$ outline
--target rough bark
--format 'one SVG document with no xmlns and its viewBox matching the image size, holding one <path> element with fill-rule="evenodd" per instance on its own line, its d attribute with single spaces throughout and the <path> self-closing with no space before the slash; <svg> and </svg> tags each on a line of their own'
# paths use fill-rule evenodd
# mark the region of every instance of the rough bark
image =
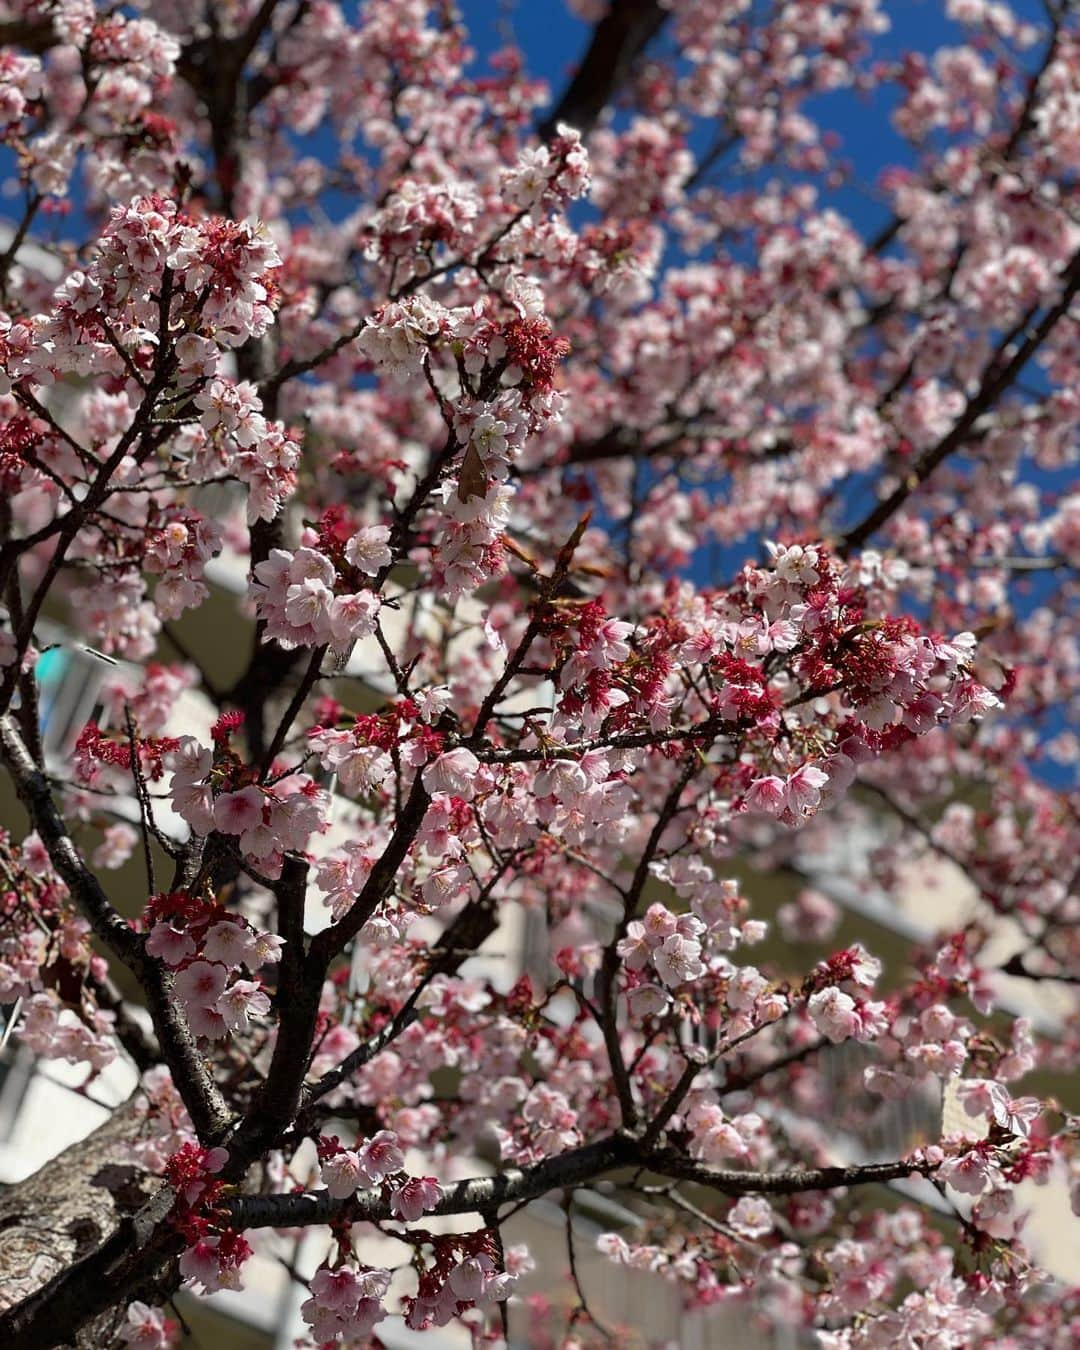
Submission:
<svg viewBox="0 0 1080 1350">
<path fill-rule="evenodd" d="M 112 1238 L 126 1219 L 144 1204 L 160 1183 L 132 1162 L 131 1143 L 138 1131 L 140 1118 L 131 1100 L 87 1137 L 76 1143 L 24 1181 L 15 1184 L 0 1195 L 0 1314 L 26 1301 Z M 85 1325 L 66 1345 L 97 1350 L 111 1344 L 125 1305 L 121 1304 Z M 51 1338 L 36 1342 L 43 1347 L 66 1344 Z"/>
</svg>

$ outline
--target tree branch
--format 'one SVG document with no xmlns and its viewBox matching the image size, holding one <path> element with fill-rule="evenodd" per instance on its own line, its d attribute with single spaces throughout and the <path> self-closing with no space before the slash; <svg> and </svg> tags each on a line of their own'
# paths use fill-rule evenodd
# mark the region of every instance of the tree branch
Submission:
<svg viewBox="0 0 1080 1350">
<path fill-rule="evenodd" d="M 559 101 L 539 129 L 542 138 L 550 139 L 560 123 L 567 123 L 586 135 L 593 129 L 605 108 L 628 78 L 634 63 L 668 18 L 667 10 L 656 0 L 611 0 L 606 14 L 596 26 L 584 58 Z"/>
<path fill-rule="evenodd" d="M 0 717 L 0 756 L 6 764 L 17 792 L 55 868 L 101 943 L 136 975 L 146 994 L 147 1003 L 165 1060 L 173 1074 L 174 1081 L 201 1139 L 218 1140 L 227 1132 L 233 1117 L 196 1045 L 180 1003 L 174 996 L 172 973 L 146 953 L 142 939 L 112 905 L 102 887 L 77 850 L 56 807 L 48 782 L 33 762 L 9 715 Z"/>
<path fill-rule="evenodd" d="M 811 1191 L 838 1189 L 856 1185 L 881 1184 L 915 1175 L 927 1175 L 935 1169 L 928 1164 L 909 1160 L 807 1169 L 794 1169 L 771 1173 L 708 1169 L 671 1149 L 650 1156 L 646 1161 L 649 1168 L 667 1176 L 689 1181 L 730 1196 L 754 1194 L 787 1195 Z"/>
<path fill-rule="evenodd" d="M 767 1172 L 708 1169 L 674 1150 L 649 1152 L 629 1135 L 617 1134 L 522 1169 L 510 1169 L 491 1177 L 472 1178 L 447 1186 L 432 1215 L 454 1215 L 489 1211 L 500 1205 L 536 1199 L 552 1190 L 575 1186 L 618 1168 L 639 1167 L 657 1174 L 689 1181 L 730 1196 L 757 1194 L 783 1195 L 887 1182 L 917 1174 L 926 1175 L 934 1169 L 922 1162 L 902 1161 Z M 340 1201 L 324 1191 L 244 1197 L 226 1201 L 232 1223 L 239 1228 L 293 1227 L 334 1222 L 377 1222 L 394 1219 L 389 1200 L 378 1191 L 365 1192 Z"/>
<path fill-rule="evenodd" d="M 398 818 L 392 837 L 373 868 L 355 901 L 343 918 L 316 936 L 312 941 L 309 957 L 313 965 L 321 972 L 360 930 L 387 895 L 423 820 L 430 798 L 423 784 L 421 775 L 417 773 L 404 807 Z"/>
<path fill-rule="evenodd" d="M 869 512 L 861 521 L 842 536 L 838 550 L 844 557 L 860 547 L 902 507 L 915 490 L 923 484 L 943 461 L 960 448 L 977 421 L 1010 386 L 1059 321 L 1067 314 L 1080 288 L 1080 252 L 1072 258 L 1063 274 L 1064 290 L 1058 302 L 1045 313 L 1042 319 L 1010 357 L 1005 358 L 1009 348 L 1027 330 L 1038 309 L 1034 307 L 1006 334 L 985 371 L 978 391 L 968 402 L 965 410 L 947 434 L 935 445 L 923 453 L 903 482 Z"/>
</svg>

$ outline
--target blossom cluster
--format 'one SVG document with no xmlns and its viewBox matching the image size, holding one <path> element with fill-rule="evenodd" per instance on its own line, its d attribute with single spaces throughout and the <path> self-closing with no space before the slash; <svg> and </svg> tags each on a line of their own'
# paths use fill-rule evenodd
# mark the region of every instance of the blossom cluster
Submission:
<svg viewBox="0 0 1080 1350">
<path fill-rule="evenodd" d="M 241 1288 L 240 1269 L 252 1254 L 252 1247 L 243 1234 L 234 1230 L 216 1209 L 224 1184 L 217 1176 L 229 1160 L 228 1150 L 220 1147 L 211 1149 L 187 1142 L 165 1161 L 164 1177 L 174 1196 L 174 1205 L 170 1217 L 171 1222 L 189 1244 L 178 1261 L 182 1278 L 205 1293 Z"/>
<path fill-rule="evenodd" d="M 97 1003 L 96 986 L 107 970 L 106 962 L 92 950 L 90 924 L 69 907 L 67 887 L 55 872 L 43 842 L 34 831 L 15 849 L 6 835 L 0 834 L 0 861 L 5 877 L 13 879 L 0 898 L 0 998 L 18 1022 L 18 1036 L 38 1057 L 88 1065 L 92 1075 L 102 1072 L 117 1056 L 114 1032 L 115 1013 Z"/>
<path fill-rule="evenodd" d="M 103 1073 L 121 1053 L 141 1069 L 131 1160 L 164 1178 L 174 1207 L 144 1252 L 123 1250 L 118 1300 L 154 1287 L 148 1256 L 183 1238 L 180 1276 L 205 1292 L 236 1287 L 251 1249 L 244 1225 L 329 1213 L 331 1246 L 307 1284 L 301 1316 L 312 1343 L 367 1343 L 389 1316 L 490 1341 L 529 1257 L 504 1245 L 496 1209 L 445 1233 L 478 1188 L 455 1184 L 496 1158 L 510 1206 L 559 1188 L 574 1268 L 574 1208 L 600 1177 L 641 1221 L 601 1240 L 611 1261 L 674 1281 L 685 1305 L 846 1348 L 1072 1345 L 1077 1305 L 1040 1287 L 1028 1188 L 1076 1182 L 1075 1123 L 1029 1074 L 1070 1070 L 1078 1050 L 1077 812 L 1059 786 L 1080 760 L 1066 717 L 1080 689 L 1080 510 L 1075 492 L 1080 44 L 1067 5 L 947 0 L 948 39 L 903 52 L 881 0 L 571 4 L 595 34 L 564 93 L 546 88 L 512 39 L 494 53 L 443 0 L 202 5 L 12 0 L 0 21 L 0 142 L 9 158 L 11 224 L 0 269 L 0 756 L 32 821 L 21 844 L 0 836 L 0 998 L 29 1051 Z M 840 89 L 858 97 L 903 151 L 875 176 L 879 223 L 852 217 Z M 539 1293 L 526 1305 L 537 1346 L 607 1340 L 579 1287 L 575 1304 Z M 120 661 L 84 690 L 46 658 L 54 641 Z M 860 928 L 909 920 L 913 889 L 936 929 L 904 953 Z M 159 1350 L 172 1335 L 164 1314 L 135 1301 L 117 1335 Z M 368 1220 L 411 1249 L 408 1267 L 366 1263 L 360 1241 Z M 886 1175 L 910 1179 L 915 1207 L 858 1187 Z M 925 1213 L 922 1198 L 956 1205 L 956 1224 Z"/>
<path fill-rule="evenodd" d="M 241 918 L 181 891 L 152 897 L 145 912 L 148 931 L 145 950 L 174 971 L 173 991 L 185 1009 L 188 1024 L 195 1035 L 215 1040 L 232 1033 L 248 1032 L 253 1017 L 259 1019 L 270 1010 L 270 1000 L 259 981 L 237 977 L 242 966 L 253 972 L 280 959 L 283 938 L 254 929 Z"/>
<path fill-rule="evenodd" d="M 227 735 L 218 741 L 213 749 L 186 735 L 168 753 L 167 766 L 171 771 L 169 790 L 174 809 L 196 834 L 204 836 L 217 832 L 235 839 L 242 854 L 264 875 L 279 876 L 285 851 L 304 848 L 311 835 L 322 828 L 328 807 L 328 795 L 306 774 L 294 771 L 279 777 L 269 786 L 252 781 L 253 775 L 229 747 Z"/>
<path fill-rule="evenodd" d="M 370 636 L 375 630 L 380 603 L 378 596 L 368 589 L 337 594 L 340 579 L 330 559 L 315 549 L 301 548 L 293 554 L 276 549 L 269 559 L 256 566 L 253 593 L 260 618 L 265 626 L 265 637 L 288 646 L 329 646 L 346 654 L 358 639 Z"/>
<path fill-rule="evenodd" d="M 405 1175 L 405 1157 L 395 1133 L 383 1130 L 352 1149 L 341 1146 L 336 1137 L 321 1137 L 318 1143 L 321 1175 L 331 1196 L 337 1199 L 345 1199 L 361 1190 L 378 1189 L 391 1177 L 388 1188 L 392 1214 L 403 1221 L 412 1223 L 434 1208 L 441 1195 L 441 1188 L 433 1177 L 409 1177 Z"/>
</svg>

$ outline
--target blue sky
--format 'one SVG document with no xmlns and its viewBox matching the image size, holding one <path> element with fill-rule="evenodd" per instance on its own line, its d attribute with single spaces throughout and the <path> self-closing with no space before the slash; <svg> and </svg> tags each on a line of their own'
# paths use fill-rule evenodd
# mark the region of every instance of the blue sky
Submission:
<svg viewBox="0 0 1080 1350">
<path fill-rule="evenodd" d="M 459 0 L 459 5 L 480 60 L 504 44 L 511 31 L 524 52 L 529 73 L 546 79 L 556 99 L 586 49 L 592 28 L 573 15 L 562 0 Z M 910 162 L 911 150 L 891 126 L 890 113 L 897 101 L 894 93 L 878 98 L 842 91 L 813 100 L 809 112 L 842 137 L 842 153 L 853 165 L 855 185 L 836 193 L 835 202 L 860 229 L 872 232 L 889 214 L 871 190 L 883 166 Z M 946 0 L 887 0 L 882 9 L 890 21 L 891 29 L 875 38 L 871 54 L 878 59 L 894 59 L 906 51 L 929 52 L 942 45 L 958 45 L 968 40 L 968 31 L 946 17 Z M 1012 8 L 1020 18 L 1044 28 L 1046 20 L 1041 0 L 1013 0 Z M 1041 48 L 1037 47 L 1030 54 L 1036 64 Z"/>
<path fill-rule="evenodd" d="M 912 150 L 893 128 L 889 117 L 899 98 L 892 88 L 879 96 L 846 90 L 819 97 L 807 105 L 807 113 L 842 137 L 841 154 L 853 168 L 850 183 L 827 196 L 868 237 L 892 216 L 874 188 L 883 168 L 912 163 Z M 528 73 L 546 79 L 556 99 L 587 47 L 591 29 L 569 12 L 561 0 L 520 0 L 516 3 L 495 3 L 491 0 L 459 0 L 479 60 L 505 43 L 510 30 L 525 53 Z M 946 17 L 946 0 L 891 0 L 883 6 L 892 27 L 873 41 L 872 57 L 892 60 L 911 50 L 929 54 L 941 46 L 960 45 L 969 40 L 969 32 Z M 735 571 L 743 558 L 756 552 L 757 539 L 736 541 L 706 549 L 696 557 L 690 571 L 698 582 L 714 581 Z M 1021 614 L 1048 598 L 1057 582 L 1050 573 L 1024 578 L 1013 597 Z M 1045 29 L 1046 15 L 1040 0 L 1016 0 L 1012 7 L 1019 17 Z M 1060 475 L 1048 475 L 1030 467 L 1028 476 L 1044 490 L 1061 486 Z M 1044 761 L 1036 771 L 1059 785 L 1070 776 L 1058 766 Z M 872 499 L 872 480 L 849 506 L 856 518 Z M 1054 712 L 1043 730 L 1049 736 L 1063 729 L 1064 717 Z M 1041 42 L 1026 52 L 1027 64 L 1037 67 L 1044 49 Z M 1028 381 L 1038 383 L 1038 373 L 1032 370 Z"/>
<path fill-rule="evenodd" d="M 873 188 L 884 167 L 912 162 L 912 151 L 892 127 L 889 115 L 898 98 L 892 89 L 879 96 L 842 91 L 814 99 L 807 111 L 842 139 L 841 153 L 853 168 L 851 183 L 827 196 L 865 235 L 872 235 L 891 214 Z M 547 81 L 556 100 L 586 50 L 592 28 L 572 14 L 562 0 L 458 0 L 481 69 L 489 56 L 512 38 L 524 52 L 528 72 Z M 888 0 L 883 9 L 892 23 L 889 31 L 876 37 L 871 54 L 877 59 L 895 59 L 909 49 L 929 53 L 939 46 L 966 42 L 966 30 L 945 18 L 946 0 Z M 706 550 L 696 559 L 691 572 L 699 582 L 715 581 L 737 569 L 743 558 L 755 554 L 757 540 L 740 540 Z M 1053 576 L 1031 577 L 1028 596 L 1019 602 L 1025 610 L 1041 602 L 1054 584 Z M 1021 17 L 1043 27 L 1046 19 L 1040 0 L 1015 0 L 1013 8 Z M 327 127 L 314 134 L 307 148 L 312 152 L 336 153 L 335 137 Z M 63 222 L 38 221 L 36 228 L 44 234 L 72 232 L 73 219 Z M 21 192 L 0 205 L 0 215 L 14 216 L 19 212 Z M 0 160 L 0 178 L 11 172 L 9 155 Z M 1027 54 L 1033 67 L 1041 57 L 1041 44 Z M 80 202 L 77 190 L 74 196 L 74 221 L 80 220 Z M 1043 488 L 1052 484 L 1037 472 L 1032 476 Z M 866 500 L 873 488 L 866 484 Z"/>
<path fill-rule="evenodd" d="M 529 73 L 546 80 L 556 100 L 587 48 L 592 27 L 578 19 L 561 0 L 458 0 L 481 69 L 493 52 L 504 46 L 511 35 L 524 52 Z M 881 98 L 842 91 L 815 99 L 807 110 L 842 138 L 842 154 L 854 169 L 852 185 L 839 190 L 830 198 L 860 229 L 871 234 L 888 215 L 888 210 L 876 197 L 873 186 L 883 166 L 911 161 L 910 150 L 893 129 L 888 116 L 897 99 L 893 90 Z M 884 7 L 892 28 L 874 40 L 873 56 L 893 59 L 906 50 L 932 51 L 936 46 L 964 42 L 965 30 L 945 17 L 946 0 L 888 0 Z M 0 196 L 0 216 L 15 217 L 21 210 L 22 194 L 13 180 L 14 159 L 7 151 L 0 158 L 0 179 L 8 179 Z M 336 153 L 336 138 L 326 126 L 313 135 L 304 147 L 312 153 Z M 1020 16 L 1042 26 L 1046 22 L 1040 0 L 1014 0 L 1013 7 Z M 77 190 L 72 203 L 74 221 L 81 219 Z M 48 221 L 38 220 L 37 229 L 49 235 Z M 62 234 L 71 232 L 71 220 L 59 227 Z M 1032 61 L 1038 61 L 1039 49 L 1033 50 Z"/>
</svg>

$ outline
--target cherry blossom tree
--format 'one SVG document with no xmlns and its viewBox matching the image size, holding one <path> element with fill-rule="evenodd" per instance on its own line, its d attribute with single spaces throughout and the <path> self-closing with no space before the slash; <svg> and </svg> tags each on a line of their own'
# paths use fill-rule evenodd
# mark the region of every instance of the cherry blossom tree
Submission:
<svg viewBox="0 0 1080 1350">
<path fill-rule="evenodd" d="M 1024 1246 L 1021 1182 L 1067 1176 L 1076 1120 L 1024 1078 L 1070 1064 L 1076 1018 L 1042 1030 L 1001 1010 L 1008 982 L 1066 997 L 1078 979 L 1080 814 L 1063 789 L 1079 746 L 1064 717 L 1077 694 L 1077 459 L 1080 256 L 1080 24 L 1073 4 L 946 0 L 953 45 L 881 58 L 887 0 L 574 0 L 592 35 L 565 90 L 549 90 L 514 45 L 480 58 L 450 0 L 4 1 L 0 23 L 0 126 L 16 214 L 0 266 L 0 756 L 25 811 L 1 842 L 0 1003 L 17 1006 L 15 1040 L 97 1077 L 118 1056 L 138 1067 L 139 1091 L 99 1132 L 0 1199 L 4 1346 L 171 1344 L 173 1293 L 236 1288 L 265 1230 L 322 1232 L 326 1245 L 301 1307 L 313 1344 L 374 1345 L 389 1314 L 420 1330 L 463 1324 L 478 1344 L 503 1344 L 531 1254 L 503 1240 L 502 1224 L 531 1199 L 607 1190 L 643 1219 L 601 1239 L 610 1261 L 665 1273 L 691 1308 L 723 1303 L 832 1347 L 1075 1345 L 1080 1306 L 1039 1271 Z M 895 895 L 913 859 L 962 869 L 980 896 L 975 916 L 884 969 L 868 935 L 836 945 L 837 907 L 805 862 L 863 837 L 854 872 Z M 112 661 L 99 714 L 58 766 L 41 742 L 38 674 L 50 624 Z M 860 230 L 842 205 L 854 174 L 830 119 L 836 96 L 886 107 L 905 151 L 874 182 L 877 233 Z M 591 1345 L 610 1339 L 578 1282 L 571 1236 L 565 1292 L 529 1304 L 531 1344 Z M 895 1098 L 949 1089 L 965 1123 L 881 1158 L 874 1124 Z M 519 915 L 537 916 L 547 944 L 516 981 L 476 958 Z M 192 634 L 251 648 L 241 677 L 222 688 Z M 133 913 L 111 875 L 132 853 L 146 866 Z M 397 1237 L 400 1264 L 374 1268 L 362 1255 L 373 1232 Z M 192 625 L 191 613 L 224 596 L 235 617 Z M 1019 939 L 1005 959 L 990 940 L 1003 922 Z M 779 878 L 788 898 L 775 914 L 762 897 Z"/>
</svg>

